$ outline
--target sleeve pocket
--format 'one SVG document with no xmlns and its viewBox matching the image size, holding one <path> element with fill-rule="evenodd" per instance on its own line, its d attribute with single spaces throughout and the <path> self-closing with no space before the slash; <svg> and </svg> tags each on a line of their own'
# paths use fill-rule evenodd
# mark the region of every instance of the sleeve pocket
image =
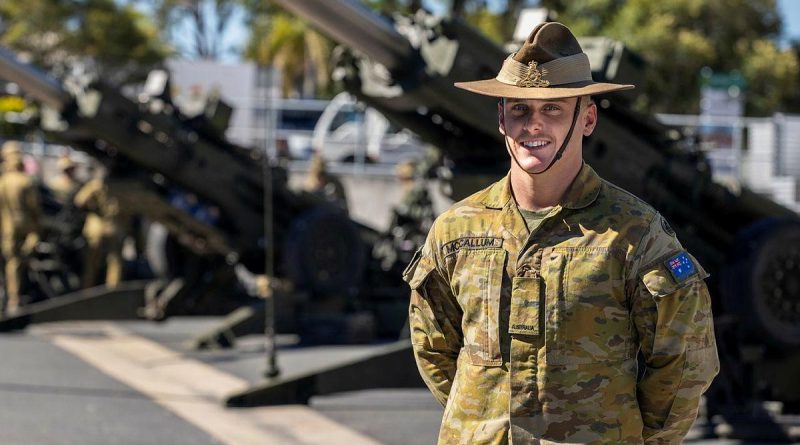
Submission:
<svg viewBox="0 0 800 445">
<path fill-rule="evenodd" d="M 425 280 L 434 269 L 434 264 L 431 258 L 422 255 L 420 247 L 414 255 L 411 261 L 404 271 L 403 274 L 403 278 L 409 285 L 412 290 L 416 290 L 423 284 Z"/>
</svg>

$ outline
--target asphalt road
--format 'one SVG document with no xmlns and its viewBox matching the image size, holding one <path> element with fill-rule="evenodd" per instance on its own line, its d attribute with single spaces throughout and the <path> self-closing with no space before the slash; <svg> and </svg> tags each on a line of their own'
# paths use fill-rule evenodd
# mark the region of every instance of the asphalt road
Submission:
<svg viewBox="0 0 800 445">
<path fill-rule="evenodd" d="M 0 334 L 0 445 L 89 445 L 126 444 L 137 445 L 271 444 L 290 445 L 323 444 L 372 445 L 434 445 L 442 410 L 425 388 L 373 389 L 312 397 L 309 404 L 250 408 L 225 408 L 223 402 L 230 395 L 264 382 L 265 363 L 263 339 L 259 335 L 241 338 L 234 349 L 195 351 L 188 347 L 192 338 L 220 321 L 215 318 L 175 318 L 159 324 L 141 321 L 121 322 L 69 322 L 34 325 L 21 332 Z M 293 337 L 280 337 L 278 364 L 286 377 L 360 360 L 373 354 L 381 345 L 359 346 L 298 347 Z M 690 443 L 708 445 L 738 444 L 743 442 L 720 440 L 697 440 Z"/>
<path fill-rule="evenodd" d="M 22 332 L 0 334 L 0 445 L 56 444 L 97 445 L 118 444 L 272 444 L 423 445 L 434 443 L 442 410 L 425 389 L 381 389 L 312 398 L 308 406 L 297 405 L 234 409 L 222 407 L 225 396 L 261 382 L 265 362 L 262 339 L 258 337 L 241 339 L 235 350 L 192 351 L 187 346 L 193 335 L 214 324 L 217 319 L 176 319 L 160 324 L 141 322 L 70 322 L 33 326 Z M 370 346 L 295 348 L 290 338 L 285 340 L 278 362 L 285 374 L 302 372 L 369 355 Z"/>
</svg>

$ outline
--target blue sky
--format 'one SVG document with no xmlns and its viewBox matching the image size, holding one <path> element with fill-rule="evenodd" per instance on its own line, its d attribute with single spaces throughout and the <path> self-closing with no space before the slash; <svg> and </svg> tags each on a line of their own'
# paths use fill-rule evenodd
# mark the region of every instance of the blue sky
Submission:
<svg viewBox="0 0 800 445">
<path fill-rule="evenodd" d="M 778 0 L 779 6 L 783 20 L 784 34 L 783 36 L 785 40 L 796 39 L 800 39 L 800 0 Z"/>
</svg>

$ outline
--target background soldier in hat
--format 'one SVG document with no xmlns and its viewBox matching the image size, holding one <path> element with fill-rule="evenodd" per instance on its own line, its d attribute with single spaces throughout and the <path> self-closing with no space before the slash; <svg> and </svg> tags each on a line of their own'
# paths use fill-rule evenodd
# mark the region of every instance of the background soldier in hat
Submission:
<svg viewBox="0 0 800 445">
<path fill-rule="evenodd" d="M 395 175 L 399 182 L 403 193 L 399 206 L 394 209 L 395 215 L 393 226 L 402 225 L 411 225 L 417 230 L 423 230 L 423 233 L 429 229 L 434 217 L 434 211 L 432 202 L 424 183 L 418 180 L 416 172 L 417 166 L 415 162 L 411 161 L 403 161 L 396 166 Z"/>
<path fill-rule="evenodd" d="M 54 199 L 63 207 L 73 206 L 73 199 L 78 190 L 81 186 L 81 182 L 76 177 L 76 164 L 68 155 L 62 155 L 57 162 L 57 168 L 60 172 L 58 176 L 51 181 L 48 185 L 52 191 Z"/>
<path fill-rule="evenodd" d="M 100 284 L 98 277 L 104 262 L 106 267 L 105 285 L 113 288 L 121 281 L 123 267 L 122 250 L 129 217 L 120 207 L 118 200 L 109 193 L 106 177 L 106 171 L 102 168 L 98 168 L 94 173 L 94 177 L 81 187 L 73 199 L 76 207 L 87 211 L 82 233 L 86 242 L 86 254 L 82 279 L 82 286 L 86 288 Z"/>
<path fill-rule="evenodd" d="M 417 163 L 409 160 L 398 163 L 395 169 L 395 176 L 401 188 L 402 196 L 398 206 L 392 208 L 389 229 L 382 240 L 376 244 L 373 253 L 381 259 L 383 270 L 389 270 L 396 265 L 405 266 L 411 260 L 416 248 L 423 243 L 435 216 L 433 205 L 424 182 L 417 178 Z"/>
<path fill-rule="evenodd" d="M 593 82 L 588 59 L 569 29 L 557 22 L 537 25 L 519 51 L 506 59 L 496 79 L 457 83 L 457 87 L 499 99 L 498 122 L 511 162 L 507 177 L 451 207 L 436 220 L 425 243 L 403 275 L 411 287 L 410 324 L 413 347 L 420 372 L 436 398 L 446 407 L 439 436 L 439 444 L 624 443 L 679 443 L 695 420 L 700 397 L 719 369 L 705 270 L 683 248 L 662 216 L 643 201 L 600 178 L 582 159 L 582 138 L 593 133 L 599 115 L 590 95 L 626 89 L 634 86 Z M 637 352 L 643 357 L 643 377 L 637 381 Z"/>
<path fill-rule="evenodd" d="M 2 251 L 5 262 L 6 298 L 5 313 L 14 314 L 20 305 L 20 293 L 22 284 L 24 259 L 33 252 L 39 240 L 40 216 L 40 197 L 34 180 L 24 173 L 23 155 L 18 143 L 14 141 L 8 141 L 2 146 L 3 174 L 0 180 L 0 232 L 2 236 Z"/>
<path fill-rule="evenodd" d="M 305 186 L 305 190 L 318 196 L 333 204 L 341 210 L 348 211 L 348 205 L 344 186 L 338 178 L 327 171 L 326 163 L 321 154 L 315 153 L 311 160 L 310 167 Z"/>
</svg>

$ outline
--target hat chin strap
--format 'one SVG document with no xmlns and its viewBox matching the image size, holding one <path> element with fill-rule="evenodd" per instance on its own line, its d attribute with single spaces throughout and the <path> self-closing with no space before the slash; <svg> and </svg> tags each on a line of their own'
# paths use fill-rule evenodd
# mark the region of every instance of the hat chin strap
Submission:
<svg viewBox="0 0 800 445">
<path fill-rule="evenodd" d="M 530 173 L 528 174 L 539 175 L 545 173 L 559 160 L 560 160 L 570 140 L 580 112 L 581 106 L 581 97 L 578 97 L 572 119 L 571 125 L 566 136 L 564 141 L 552 160 L 545 169 L 540 172 L 534 173 Z M 508 139 L 504 136 L 504 141 L 507 149 L 518 166 L 522 168 L 513 152 L 510 148 L 508 143 Z M 503 111 L 503 126 L 505 129 L 505 114 Z M 505 103 L 505 98 L 502 99 Z"/>
</svg>

